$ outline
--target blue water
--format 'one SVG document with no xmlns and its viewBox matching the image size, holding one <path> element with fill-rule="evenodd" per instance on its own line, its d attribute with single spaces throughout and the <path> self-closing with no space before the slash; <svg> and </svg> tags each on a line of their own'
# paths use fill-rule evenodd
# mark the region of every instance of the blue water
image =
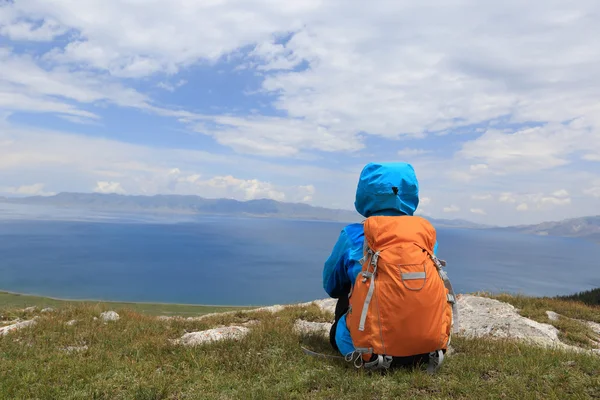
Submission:
<svg viewBox="0 0 600 400">
<path fill-rule="evenodd" d="M 100 222 L 94 221 L 0 220 L 0 289 L 62 298 L 234 305 L 258 305 L 306 301 L 326 297 L 321 284 L 322 267 L 343 225 L 338 223 L 265 219 L 199 218 L 193 222 L 174 223 Z M 515 292 L 533 295 L 550 295 L 567 294 L 600 286 L 600 245 L 576 239 L 531 236 L 504 232 L 438 228 L 439 255 L 449 263 L 447 269 L 457 292 L 469 292 L 481 290 Z"/>
</svg>

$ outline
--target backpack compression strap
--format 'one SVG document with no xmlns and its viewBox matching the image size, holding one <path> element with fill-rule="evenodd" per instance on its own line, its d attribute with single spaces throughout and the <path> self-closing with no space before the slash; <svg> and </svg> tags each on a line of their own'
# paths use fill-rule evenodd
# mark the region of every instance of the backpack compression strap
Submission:
<svg viewBox="0 0 600 400">
<path fill-rule="evenodd" d="M 427 370 L 428 373 L 432 374 L 436 372 L 442 364 L 444 359 L 444 355 L 443 351 L 439 350 L 436 351 L 429 354 L 429 362 Z"/>
</svg>

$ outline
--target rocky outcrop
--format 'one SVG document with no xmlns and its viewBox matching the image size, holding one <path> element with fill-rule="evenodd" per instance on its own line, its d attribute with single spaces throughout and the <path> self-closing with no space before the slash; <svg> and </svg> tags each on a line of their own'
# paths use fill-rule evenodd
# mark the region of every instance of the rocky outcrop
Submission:
<svg viewBox="0 0 600 400">
<path fill-rule="evenodd" d="M 579 347 L 568 345 L 560 341 L 557 329 L 551 325 L 537 322 L 520 315 L 515 307 L 507 303 L 492 299 L 473 295 L 457 295 L 457 301 L 458 311 L 457 328 L 454 334 L 458 336 L 473 337 L 512 338 L 536 345 L 582 351 Z M 192 345 L 227 339 L 239 340 L 250 332 L 249 326 L 229 326 L 197 332 L 188 333 L 174 343 L 186 345 Z M 319 334 L 327 336 L 331 327 L 331 323 L 305 321 L 300 319 L 295 322 L 294 331 L 299 334 Z M 303 307 L 314 304 L 333 317 L 336 299 L 322 299 L 311 302 L 293 305 Z M 243 312 L 250 313 L 259 311 L 278 312 L 289 306 L 276 305 Z M 592 328 L 600 335 L 600 324 L 588 322 Z M 549 319 L 559 319 L 559 315 L 549 311 Z M 216 314 L 210 314 L 192 319 L 203 319 Z"/>
<path fill-rule="evenodd" d="M 215 328 L 202 331 L 186 333 L 180 338 L 173 341 L 174 344 L 193 346 L 227 339 L 238 340 L 246 336 L 250 331 L 250 327 L 259 321 L 253 320 L 241 325 L 235 325 Z M 297 304 L 285 305 L 277 305 L 242 311 L 244 313 L 268 312 L 272 313 L 276 313 L 281 311 L 288 307 L 307 307 L 311 305 L 316 305 L 323 311 L 327 313 L 333 314 L 336 303 L 336 299 L 321 299 L 316 301 Z M 298 320 L 294 327 L 295 331 L 302 334 L 317 333 L 328 333 L 332 323 L 321 323 Z M 228 311 L 230 312 L 206 314 L 198 317 L 188 317 L 187 320 L 202 320 L 217 315 L 232 314 L 240 311 Z M 157 317 L 161 320 L 167 321 L 176 317 L 163 317 Z"/>
<path fill-rule="evenodd" d="M 100 315 L 100 320 L 101 318 L 104 322 L 117 321 L 121 318 L 120 317 L 119 314 L 114 311 L 108 311 L 101 314 Z"/>
<path fill-rule="evenodd" d="M 557 321 L 560 319 L 560 315 L 552 311 L 546 311 L 546 315 L 547 315 L 549 320 L 553 321 Z"/>
<path fill-rule="evenodd" d="M 314 322 L 306 321 L 301 319 L 296 321 L 294 327 L 294 331 L 299 334 L 305 335 L 310 334 L 319 334 L 328 335 L 332 325 L 332 323 Z"/>
<path fill-rule="evenodd" d="M 187 317 L 186 320 L 196 320 L 194 321 L 202 320 L 219 315 L 228 315 L 238 313 L 249 313 L 264 312 L 277 313 L 289 307 L 307 307 L 311 305 L 316 305 L 324 312 L 333 314 L 337 300 L 329 298 L 331 299 L 321 299 L 303 303 L 284 305 L 276 305 L 263 307 L 252 309 L 236 311 L 230 311 L 219 313 L 220 312 L 206 314 L 196 317 Z M 160 319 L 165 320 L 181 318 L 182 317 L 161 316 Z"/>
<path fill-rule="evenodd" d="M 554 326 L 537 322 L 519 315 L 517 309 L 512 305 L 488 298 L 470 295 L 461 295 L 458 300 L 459 318 L 458 335 L 470 337 L 481 337 L 485 336 L 501 338 L 513 338 L 541 345 L 562 345 L 558 337 L 558 331 Z"/>
<path fill-rule="evenodd" d="M 36 322 L 35 318 L 31 320 L 21 321 L 17 321 L 9 325 L 2 327 L 0 327 L 0 336 L 4 336 L 8 334 L 12 331 L 13 331 L 25 328 L 36 324 L 37 320 Z"/>
<path fill-rule="evenodd" d="M 187 346 L 194 346 L 207 343 L 229 339 L 230 340 L 236 340 L 244 337 L 250 332 L 249 328 L 241 326 L 230 326 L 228 327 L 216 328 L 203 331 L 186 333 L 179 339 L 173 341 L 174 344 L 179 344 Z"/>
</svg>

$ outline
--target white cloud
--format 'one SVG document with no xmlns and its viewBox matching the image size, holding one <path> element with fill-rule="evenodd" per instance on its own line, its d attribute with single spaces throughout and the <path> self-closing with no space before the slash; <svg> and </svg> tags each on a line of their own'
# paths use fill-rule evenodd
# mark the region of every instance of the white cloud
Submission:
<svg viewBox="0 0 600 400">
<path fill-rule="evenodd" d="M 300 4 L 275 4 L 267 1 L 245 2 L 233 1 L 211 2 L 189 2 L 185 0 L 166 0 L 154 2 L 151 7 L 144 4 L 120 0 L 111 1 L 89 0 L 84 3 L 62 0 L 44 1 L 10 3 L 2 7 L 14 13 L 24 14 L 35 20 L 54 19 L 59 26 L 75 30 L 79 32 L 67 46 L 54 54 L 55 60 L 87 65 L 94 68 L 106 70 L 115 76 L 132 77 L 142 77 L 158 72 L 172 73 L 201 59 L 215 62 L 225 55 L 237 51 L 240 47 L 270 41 L 274 33 L 292 31 L 301 27 L 301 17 L 319 4 L 315 1 L 305 1 Z M 11 20 L 4 29 L 11 29 L 23 20 Z M 115 29 L 114 21 L 119 21 L 119 29 Z"/>
<path fill-rule="evenodd" d="M 515 197 L 516 196 L 511 193 L 502 193 L 499 197 L 498 201 L 504 203 L 514 203 L 517 201 Z"/>
<path fill-rule="evenodd" d="M 45 186 L 43 183 L 36 183 L 36 184 L 17 186 L 19 187 L 10 187 L 2 189 L 0 187 L 0 191 L 8 194 L 12 194 L 30 196 L 50 196 L 56 194 L 53 192 L 47 192 L 44 190 Z"/>
<path fill-rule="evenodd" d="M 593 187 L 585 189 L 583 191 L 584 194 L 594 197 L 600 197 L 600 186 L 595 186 L 597 187 Z"/>
<path fill-rule="evenodd" d="M 428 154 L 432 152 L 429 150 L 422 149 L 410 148 L 407 147 L 402 149 L 398 151 L 398 155 L 403 157 L 407 157 L 418 156 Z"/>
<path fill-rule="evenodd" d="M 471 200 L 472 199 L 477 201 L 490 200 L 494 197 L 490 194 L 476 194 L 471 196 Z"/>
<path fill-rule="evenodd" d="M 300 201 L 302 202 L 309 203 L 313 200 L 313 196 L 314 196 L 316 192 L 316 188 L 312 185 L 303 185 L 305 186 L 300 186 L 298 189 L 298 193 L 297 197 L 302 200 Z"/>
<path fill-rule="evenodd" d="M 569 122 L 569 124 L 553 123 L 540 127 L 522 129 L 515 132 L 490 129 L 480 137 L 472 141 L 466 142 L 458 153 L 459 157 L 469 160 L 483 160 L 496 171 L 507 172 L 524 172 L 548 169 L 562 166 L 571 162 L 569 157 L 579 152 L 586 151 L 600 152 L 600 124 L 589 120 L 580 119 Z"/>
<path fill-rule="evenodd" d="M 277 157 L 286 157 L 302 155 L 302 150 L 319 150 L 328 152 L 360 150 L 364 145 L 360 139 L 347 132 L 333 130 L 326 127 L 311 123 L 298 119 L 259 116 L 243 118 L 224 116 L 214 116 L 206 119 L 213 123 L 209 127 L 205 124 L 200 124 L 194 129 L 198 132 L 212 136 L 221 144 L 228 146 L 241 153 L 246 153 Z M 217 127 L 211 127 L 214 123 Z"/>
<path fill-rule="evenodd" d="M 477 208 L 471 208 L 470 211 L 471 213 L 481 215 L 486 215 L 486 213 L 483 209 Z"/>
<path fill-rule="evenodd" d="M 83 104 L 93 104 L 105 101 L 124 107 L 149 108 L 148 98 L 135 90 L 123 87 L 122 85 L 92 73 L 68 71 L 60 68 L 46 70 L 39 66 L 33 57 L 25 55 L 17 55 L 5 48 L 0 47 L 0 62 L 2 66 L 2 72 L 0 76 L 0 109 L 60 113 L 80 117 L 98 119 L 97 115 L 71 103 L 73 101 Z"/>
<path fill-rule="evenodd" d="M 162 193 L 183 194 L 193 194 L 208 197 L 230 197 L 242 200 L 260 198 L 302 202 L 330 206 L 329 201 L 342 195 L 348 204 L 346 208 L 351 208 L 357 175 L 356 171 L 348 172 L 343 169 L 331 170 L 310 165 L 285 166 L 239 156 L 211 154 L 203 151 L 179 149 L 166 149 L 69 134 L 62 134 L 50 131 L 30 131 L 9 126 L 0 130 L 0 181 L 6 182 L 13 177 L 15 171 L 19 171 L 18 178 L 26 173 L 34 177 L 44 177 L 44 183 L 55 192 L 68 191 L 90 191 L 92 187 L 101 192 L 120 192 L 126 190 L 127 194 L 143 194 L 150 195 Z M 325 191 L 317 190 L 317 184 L 325 187 Z M 259 177 L 269 176 L 270 182 Z"/>
<path fill-rule="evenodd" d="M 484 164 L 474 164 L 466 166 L 455 160 L 455 162 L 449 167 L 447 171 L 443 170 L 445 175 L 447 175 L 451 180 L 464 183 L 468 183 L 477 179 L 478 178 L 488 175 L 490 171 L 488 165 Z"/>
<path fill-rule="evenodd" d="M 455 205 L 452 205 L 448 207 L 444 207 L 443 210 L 446 213 L 455 213 L 460 211 L 460 207 L 459 207 Z"/>
<path fill-rule="evenodd" d="M 248 63 L 250 64 L 245 67 L 255 67 L 259 70 L 265 71 L 284 70 L 290 70 L 292 69 L 302 62 L 302 59 L 292 53 L 291 49 L 287 49 L 284 45 L 267 41 L 258 44 L 250 54 L 250 58 L 256 58 L 256 61 Z"/>
<path fill-rule="evenodd" d="M 480 171 L 484 171 L 488 169 L 488 166 L 485 164 L 475 164 L 477 165 L 472 165 L 470 166 L 470 170 L 474 172 Z"/>
<path fill-rule="evenodd" d="M 547 197 L 536 198 L 536 203 L 541 206 L 545 204 L 556 205 L 560 206 L 567 205 L 571 204 L 571 200 L 569 197 L 565 198 L 549 197 L 551 196 Z"/>
<path fill-rule="evenodd" d="M 554 192 L 552 195 L 546 195 L 542 193 L 515 194 L 513 193 L 502 193 L 499 198 L 499 202 L 512 204 L 519 203 L 516 210 L 524 211 L 529 209 L 529 205 L 533 205 L 538 209 L 554 206 L 562 206 L 571 204 L 571 199 L 567 190 L 562 189 Z"/>
<path fill-rule="evenodd" d="M 126 193 L 119 182 L 98 181 L 94 190 L 94 192 L 99 193 L 107 194 L 109 193 L 124 194 Z"/>
<path fill-rule="evenodd" d="M 220 175 L 202 180 L 200 174 L 188 174 L 176 168 L 170 171 L 168 175 L 170 182 L 168 185 L 172 193 L 191 194 L 195 194 L 211 198 L 231 198 L 239 200 L 245 200 L 268 199 L 282 201 L 312 203 L 316 190 L 315 185 L 286 186 L 286 187 L 277 185 L 257 179 L 243 179 L 237 178 L 231 175 Z"/>
<path fill-rule="evenodd" d="M 221 197 L 237 197 L 231 193 L 242 192 L 244 200 L 252 200 L 265 198 L 280 201 L 284 201 L 286 197 L 285 193 L 277 190 L 275 188 L 271 183 L 266 182 L 262 182 L 256 179 L 245 180 L 236 178 L 230 175 L 228 176 L 218 176 L 210 179 L 204 182 L 198 182 L 199 185 L 206 185 L 217 189 L 221 189 L 225 194 Z"/>
<path fill-rule="evenodd" d="M 426 206 L 430 204 L 431 204 L 431 198 L 427 197 L 421 197 L 419 203 L 420 206 Z"/>
<path fill-rule="evenodd" d="M 554 197 L 561 198 L 569 197 L 569 193 L 568 191 L 564 189 L 560 189 L 560 190 L 554 192 L 553 195 Z"/>
<path fill-rule="evenodd" d="M 311 128 L 350 138 L 351 146 L 333 146 L 337 150 L 358 150 L 362 133 L 392 138 L 404 136 L 422 137 L 429 131 L 451 132 L 455 128 L 512 115 L 513 122 L 540 121 L 551 127 L 582 115 L 590 120 L 593 135 L 598 124 L 597 90 L 600 84 L 595 67 L 600 61 L 600 53 L 592 39 L 600 34 L 600 28 L 592 17 L 600 7 L 593 1 L 557 5 L 535 0 L 525 3 L 513 2 L 482 6 L 477 0 L 450 3 L 440 0 L 431 0 L 419 3 L 387 2 L 383 8 L 339 0 L 275 3 L 264 0 L 248 1 L 191 2 L 184 0 L 156 0 L 151 7 L 123 0 L 74 2 L 66 0 L 37 0 L 3 4 L 1 26 L 7 32 L 22 26 L 26 36 L 47 25 L 50 38 L 71 29 L 66 46 L 58 42 L 44 60 L 108 73 L 115 77 L 145 77 L 155 74 L 175 75 L 179 70 L 199 63 L 215 63 L 221 60 L 232 61 L 265 74 L 262 90 L 276 97 L 275 108 Z M 578 146 L 574 138 L 564 150 L 555 151 L 563 134 L 543 141 L 548 134 L 517 134 L 513 137 L 491 129 L 464 149 L 461 156 L 488 164 L 490 168 L 542 168 L 566 164 L 565 153 Z M 227 131 L 220 140 L 238 150 L 274 154 L 278 139 L 267 136 L 259 149 L 246 143 L 261 133 L 260 129 L 244 129 L 242 121 L 234 121 L 234 134 L 245 136 L 236 140 Z M 600 158 L 598 146 L 586 150 L 586 159 Z M 311 68 L 293 69 L 303 63 Z M 253 48 L 247 55 L 240 48 Z M 288 41 L 278 40 L 286 34 Z"/>
<path fill-rule="evenodd" d="M 160 88 L 169 91 L 169 92 L 173 92 L 178 88 L 188 83 L 187 82 L 186 80 L 181 79 L 176 83 L 173 84 L 165 82 L 159 82 L 156 86 Z"/>
<path fill-rule="evenodd" d="M 600 162 L 600 152 L 595 154 L 593 153 L 586 154 L 581 158 L 587 161 L 593 161 Z"/>
<path fill-rule="evenodd" d="M 8 37 L 14 40 L 43 41 L 49 41 L 67 32 L 67 29 L 59 24 L 55 20 L 48 18 L 38 23 L 28 20 L 27 16 L 14 7 L 8 5 L 4 6 L 0 6 L 0 34 Z"/>
</svg>

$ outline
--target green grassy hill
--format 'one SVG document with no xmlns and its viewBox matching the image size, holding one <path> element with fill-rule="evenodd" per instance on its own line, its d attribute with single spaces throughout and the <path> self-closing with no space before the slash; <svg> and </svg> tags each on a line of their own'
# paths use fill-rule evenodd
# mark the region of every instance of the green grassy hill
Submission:
<svg viewBox="0 0 600 400">
<path fill-rule="evenodd" d="M 211 316 L 200 320 L 181 318 L 162 320 L 129 304 L 45 301 L 36 297 L 37 305 L 55 306 L 55 311 L 42 313 L 39 307 L 34 313 L 25 312 L 22 307 L 33 303 L 3 295 L 0 299 L 0 314 L 4 323 L 38 317 L 37 324 L 0 337 L 0 399 L 389 399 L 393 398 L 406 399 L 583 399 L 600 397 L 600 355 L 537 348 L 512 340 L 452 338 L 453 351 L 437 374 L 432 376 L 421 370 L 398 370 L 385 375 L 364 373 L 341 361 L 323 360 L 306 356 L 299 349 L 304 344 L 317 351 L 331 353 L 327 339 L 319 336 L 297 334 L 292 327 L 298 317 L 308 321 L 330 321 L 331 317 L 316 306 L 304 308 L 291 307 L 277 313 L 258 311 Z M 186 333 L 251 320 L 259 321 L 245 339 L 186 347 L 170 342 Z M 587 306 L 580 303 L 546 299 L 543 306 L 536 306 L 542 299 L 508 298 L 533 314 L 549 305 L 567 316 L 587 315 L 600 321 L 600 307 Z M 105 310 L 117 311 L 121 318 L 113 322 L 104 322 L 97 317 Z M 162 309 L 171 314 L 182 311 L 187 317 L 194 309 Z M 151 314 L 160 313 L 158 309 L 144 305 Z M 199 315 L 209 310 L 198 307 Z"/>
</svg>

